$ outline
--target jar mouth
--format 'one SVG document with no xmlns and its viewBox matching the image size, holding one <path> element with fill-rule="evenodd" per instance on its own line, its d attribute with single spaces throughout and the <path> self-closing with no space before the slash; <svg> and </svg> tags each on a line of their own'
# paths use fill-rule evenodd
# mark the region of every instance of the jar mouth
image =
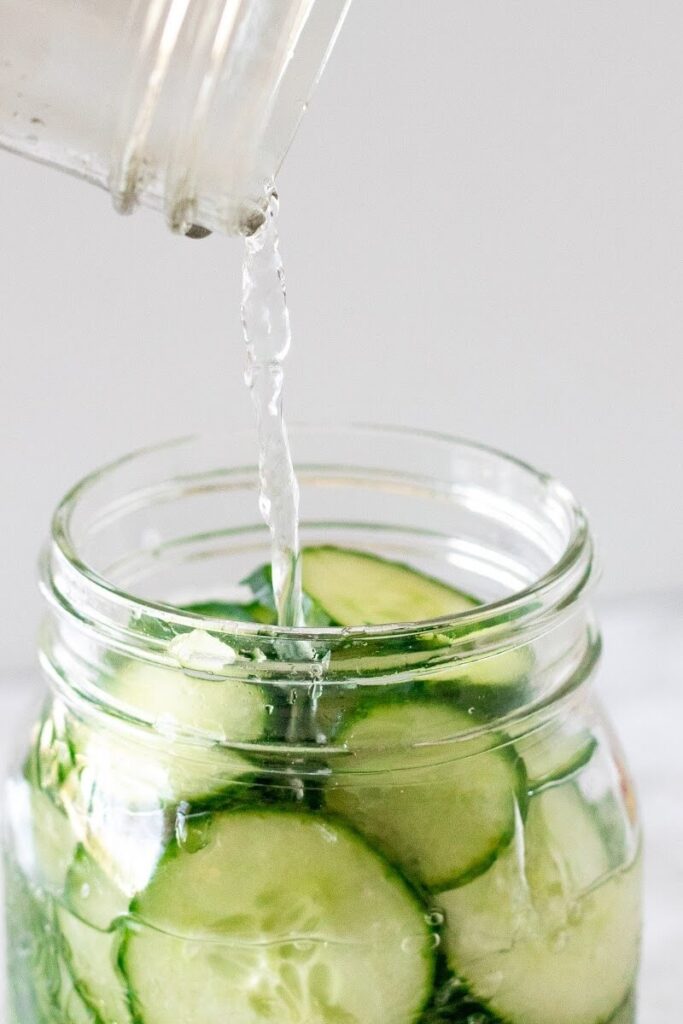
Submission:
<svg viewBox="0 0 683 1024">
<path fill-rule="evenodd" d="M 333 649 L 338 644 L 383 644 L 428 634 L 449 637 L 449 648 L 457 647 L 459 637 L 478 635 L 477 648 L 482 652 L 504 646 L 513 631 L 520 644 L 529 633 L 538 635 L 552 619 L 575 604 L 590 580 L 594 554 L 586 517 L 566 486 L 521 460 L 485 445 L 430 431 L 362 424 L 344 427 L 296 426 L 290 430 L 298 472 L 305 481 L 314 473 L 321 477 L 335 469 L 337 480 L 354 472 L 348 458 L 336 460 L 339 436 L 351 439 L 357 451 L 377 451 L 375 462 L 389 446 L 398 453 L 398 469 L 390 472 L 393 487 L 418 488 L 420 480 L 442 504 L 457 503 L 473 517 L 486 502 L 494 533 L 506 516 L 514 516 L 516 529 L 533 539 L 545 524 L 552 530 L 554 549 L 547 551 L 547 565 L 524 585 L 463 612 L 419 621 L 336 627 L 286 627 L 233 620 L 190 611 L 123 585 L 93 557 L 99 541 L 149 504 L 164 513 L 166 505 L 183 496 L 224 492 L 226 523 L 230 514 L 227 499 L 247 476 L 256 477 L 257 468 L 242 461 L 241 452 L 256 452 L 252 432 L 235 433 L 224 439 L 224 450 L 241 453 L 227 464 L 215 439 L 207 445 L 215 454 L 213 463 L 204 456 L 193 465 L 193 453 L 207 443 L 198 437 L 184 437 L 134 451 L 83 478 L 61 501 L 53 518 L 51 543 L 43 564 L 43 588 L 50 601 L 96 627 L 108 629 L 123 643 L 160 649 L 157 641 L 142 634 L 138 623 L 156 621 L 165 636 L 197 629 L 294 652 L 304 642 Z M 314 437 L 323 453 L 329 440 L 331 459 L 297 459 L 299 439 Z M 401 448 L 413 467 L 421 462 L 420 450 L 437 453 L 440 472 L 436 475 L 421 463 L 419 473 L 401 471 Z M 477 467 L 478 479 L 468 491 L 462 481 L 448 477 L 449 466 L 465 475 L 469 463 Z M 363 480 L 381 481 L 382 464 L 358 469 Z M 160 461 L 161 477 L 151 484 L 144 474 Z M 153 550 L 155 541 L 152 528 L 140 543 Z M 495 490 L 501 482 L 517 497 L 502 496 Z"/>
</svg>

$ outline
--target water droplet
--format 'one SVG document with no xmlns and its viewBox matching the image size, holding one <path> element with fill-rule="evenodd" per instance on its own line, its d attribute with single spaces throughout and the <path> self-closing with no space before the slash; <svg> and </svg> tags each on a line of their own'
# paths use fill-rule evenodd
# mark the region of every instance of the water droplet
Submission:
<svg viewBox="0 0 683 1024">
<path fill-rule="evenodd" d="M 468 714 L 470 715 L 474 715 L 476 710 L 475 707 L 469 707 L 467 711 Z"/>
<path fill-rule="evenodd" d="M 190 854 L 198 852 L 207 846 L 210 838 L 211 818 L 210 814 L 185 814 L 180 810 L 176 817 L 175 826 L 176 841 L 181 849 Z"/>
<path fill-rule="evenodd" d="M 295 797 L 298 801 L 303 801 L 305 794 L 305 789 L 304 784 L 302 779 L 298 778 L 293 779 L 291 784 Z"/>
<path fill-rule="evenodd" d="M 402 952 L 410 954 L 420 953 L 424 947 L 424 936 L 420 935 L 413 936 L 408 936 L 403 939 L 400 946 Z M 434 936 L 431 938 L 439 938 Z"/>
<path fill-rule="evenodd" d="M 91 892 L 91 886 L 87 883 L 83 883 L 79 891 L 80 897 L 84 901 L 89 899 Z"/>
<path fill-rule="evenodd" d="M 426 920 L 428 924 L 434 927 L 439 927 L 444 924 L 445 916 L 441 911 L 436 910 L 426 915 Z"/>
</svg>

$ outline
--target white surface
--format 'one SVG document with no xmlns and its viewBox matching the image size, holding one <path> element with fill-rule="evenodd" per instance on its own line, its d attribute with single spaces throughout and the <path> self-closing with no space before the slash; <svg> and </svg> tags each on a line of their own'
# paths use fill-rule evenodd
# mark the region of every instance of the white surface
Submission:
<svg viewBox="0 0 683 1024">
<path fill-rule="evenodd" d="M 683 820 L 680 795 L 683 760 L 680 725 L 683 718 L 683 592 L 675 595 L 625 600 L 606 608 L 603 615 L 605 651 L 601 677 L 604 696 L 622 739 L 639 788 L 646 836 L 646 926 L 638 1024 L 671 1024 L 679 1019 L 683 1004 L 680 972 L 683 941 Z M 0 762 L 16 734 L 22 707 L 31 696 L 33 685 L 30 675 L 6 680 L 0 687 Z M 2 1003 L 3 969 L 0 963 L 0 1007 Z"/>
<path fill-rule="evenodd" d="M 683 164 L 683 5 L 677 0 L 570 0 L 357 0 L 281 177 L 283 240 L 295 336 L 285 403 L 292 416 L 374 419 L 443 429 L 500 445 L 560 475 L 588 506 L 603 547 L 608 591 L 681 585 L 680 543 L 683 325 L 681 168 Z M 240 243 L 232 239 L 191 242 L 170 237 L 152 214 L 115 218 L 106 194 L 2 153 L 0 204 L 0 449 L 4 483 L 0 520 L 0 644 L 6 664 L 28 664 L 38 611 L 31 568 L 56 499 L 78 476 L 133 446 L 196 429 L 223 430 L 252 416 L 239 376 L 243 359 L 239 322 Z"/>
</svg>

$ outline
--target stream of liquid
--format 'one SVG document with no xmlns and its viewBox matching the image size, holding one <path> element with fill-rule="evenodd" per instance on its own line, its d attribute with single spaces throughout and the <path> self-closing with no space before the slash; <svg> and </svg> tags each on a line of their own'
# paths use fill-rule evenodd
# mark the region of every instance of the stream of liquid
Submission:
<svg viewBox="0 0 683 1024">
<path fill-rule="evenodd" d="M 302 603 L 298 524 L 299 491 L 292 460 L 283 412 L 284 362 L 291 344 L 291 330 L 277 226 L 278 196 L 272 192 L 262 227 L 247 238 L 243 269 L 242 322 L 247 351 L 245 379 L 255 409 L 259 444 L 260 511 L 271 533 L 272 579 L 279 624 L 285 626 L 304 625 Z"/>
</svg>

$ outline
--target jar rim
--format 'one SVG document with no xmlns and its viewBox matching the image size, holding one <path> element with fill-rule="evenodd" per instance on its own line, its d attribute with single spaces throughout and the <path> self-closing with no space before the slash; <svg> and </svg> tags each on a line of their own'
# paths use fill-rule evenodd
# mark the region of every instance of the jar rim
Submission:
<svg viewBox="0 0 683 1024">
<path fill-rule="evenodd" d="M 567 538 L 562 553 L 543 574 L 527 586 L 497 600 L 457 613 L 419 621 L 338 627 L 288 627 L 246 622 L 187 611 L 172 604 L 145 599 L 115 585 L 81 557 L 73 537 L 73 519 L 81 501 L 95 486 L 125 467 L 144 458 L 187 445 L 199 445 L 203 440 L 201 435 L 188 435 L 137 449 L 108 463 L 84 477 L 68 491 L 58 505 L 52 520 L 52 548 L 46 559 L 56 556 L 74 580 L 81 583 L 95 603 L 127 610 L 131 616 L 147 615 L 179 630 L 198 629 L 246 638 L 251 636 L 272 641 L 308 641 L 333 642 L 342 636 L 345 641 L 394 639 L 422 633 L 480 629 L 506 621 L 515 622 L 517 631 L 574 604 L 587 585 L 592 574 L 593 554 L 592 541 L 585 513 L 568 489 L 554 477 L 538 470 L 527 462 L 491 446 L 435 431 L 362 423 L 324 425 L 313 423 L 296 423 L 291 431 L 351 433 L 368 438 L 384 436 L 433 442 L 453 449 L 486 455 L 520 471 L 540 486 L 564 514 L 568 524 Z M 247 440 L 254 447 L 253 435 L 245 431 L 231 432 L 226 441 Z M 43 571 L 43 590 L 51 591 L 50 580 L 47 585 Z"/>
</svg>

